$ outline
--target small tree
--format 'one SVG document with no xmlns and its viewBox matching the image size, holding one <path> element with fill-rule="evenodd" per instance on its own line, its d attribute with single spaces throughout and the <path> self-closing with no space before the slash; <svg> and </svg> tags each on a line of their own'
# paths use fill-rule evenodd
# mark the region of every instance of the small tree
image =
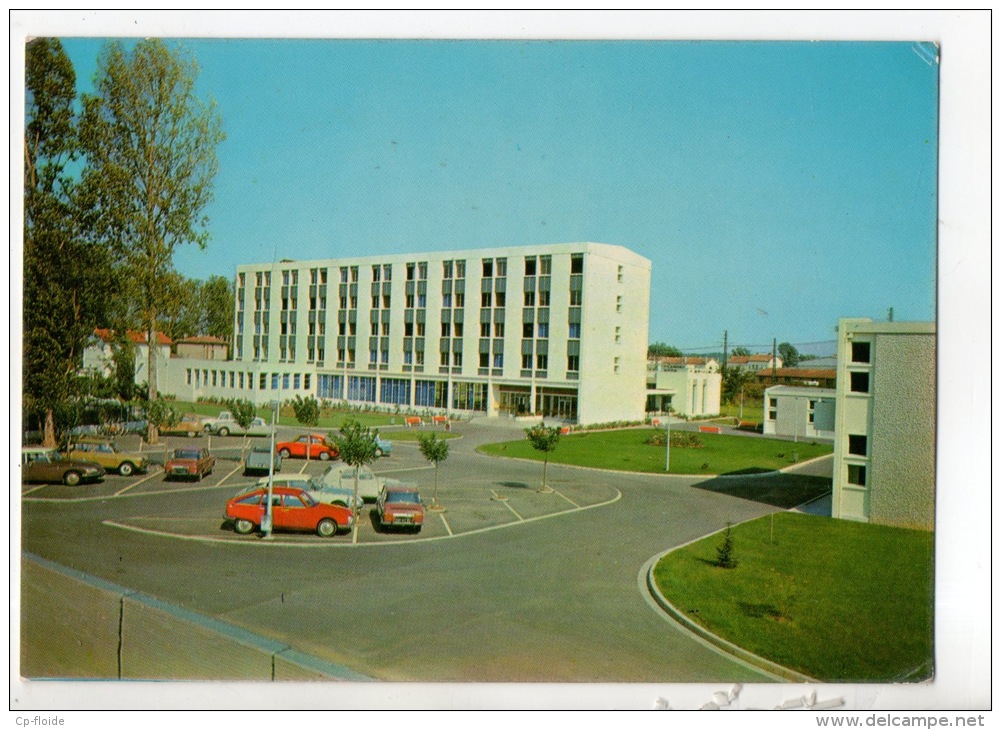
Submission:
<svg viewBox="0 0 1001 730">
<path fill-rule="evenodd" d="M 432 505 L 438 507 L 437 493 L 438 489 L 438 471 L 439 463 L 447 459 L 449 447 L 447 439 L 443 438 L 432 432 L 431 434 L 419 434 L 419 448 L 421 453 L 428 461 L 433 463 L 435 468 L 435 484 Z"/>
<path fill-rule="evenodd" d="M 736 568 L 738 563 L 734 555 L 734 549 L 730 523 L 727 523 L 727 527 L 724 533 L 724 538 L 722 544 L 717 547 L 717 559 L 714 565 L 726 569 L 731 569 Z"/>
<path fill-rule="evenodd" d="M 526 429 L 527 437 L 534 449 L 543 452 L 544 456 L 544 466 L 542 487 L 539 491 L 544 492 L 552 491 L 547 484 L 547 475 L 548 459 L 549 453 L 554 451 L 559 441 L 561 434 L 559 427 L 547 427 L 541 423 L 529 429 Z"/>
<path fill-rule="evenodd" d="M 230 399 L 225 402 L 233 417 L 240 427 L 246 431 L 256 416 L 256 408 L 251 401 L 244 399 Z"/>
<path fill-rule="evenodd" d="M 297 395 L 292 403 L 292 407 L 296 418 L 302 425 L 313 427 L 317 426 L 319 422 L 320 411 L 319 404 L 315 397 L 311 396 L 304 399 L 301 395 Z"/>
<path fill-rule="evenodd" d="M 343 424 L 338 434 L 329 433 L 329 436 L 338 448 L 340 457 L 344 463 L 354 468 L 354 504 L 358 503 L 358 479 L 360 467 L 370 463 L 375 460 L 377 447 L 376 438 L 377 434 L 368 427 L 353 419 L 348 419 Z M 357 535 L 357 520 L 354 527 Z"/>
<path fill-rule="evenodd" d="M 165 400 L 160 397 L 147 403 L 146 412 L 148 422 L 157 429 L 165 426 L 170 426 L 175 424 L 181 419 L 176 410 Z"/>
</svg>

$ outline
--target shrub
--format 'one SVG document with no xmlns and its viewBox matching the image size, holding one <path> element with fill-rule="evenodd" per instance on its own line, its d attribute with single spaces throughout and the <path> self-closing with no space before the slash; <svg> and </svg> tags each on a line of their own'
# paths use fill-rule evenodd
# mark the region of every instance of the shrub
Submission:
<svg viewBox="0 0 1001 730">
<path fill-rule="evenodd" d="M 717 558 L 714 564 L 718 567 L 726 569 L 731 569 L 736 568 L 738 564 L 734 554 L 734 548 L 730 523 L 727 523 L 727 527 L 724 533 L 723 541 L 717 548 Z"/>
</svg>

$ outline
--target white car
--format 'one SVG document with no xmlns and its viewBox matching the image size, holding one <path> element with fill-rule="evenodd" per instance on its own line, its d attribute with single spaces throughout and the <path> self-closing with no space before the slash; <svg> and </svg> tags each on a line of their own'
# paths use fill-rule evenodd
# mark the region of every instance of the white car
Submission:
<svg viewBox="0 0 1001 730">
<path fill-rule="evenodd" d="M 311 497 L 318 502 L 330 504 L 339 504 L 346 507 L 350 507 L 354 501 L 353 487 L 340 487 L 324 484 L 305 475 L 299 475 L 290 476 L 276 476 L 273 480 L 273 488 L 282 487 L 298 488 L 308 492 Z M 264 478 L 258 481 L 257 488 L 266 488 L 268 480 Z M 365 501 L 360 495 L 354 508 L 360 509 Z"/>
<path fill-rule="evenodd" d="M 375 501 L 378 497 L 384 486 L 401 484 L 398 480 L 384 478 L 377 476 L 368 466 L 362 466 L 358 472 L 358 496 L 367 501 Z M 326 487 L 354 490 L 355 480 L 355 468 L 342 463 L 338 463 L 328 467 L 318 481 Z"/>
<path fill-rule="evenodd" d="M 224 437 L 230 435 L 267 436 L 271 433 L 270 425 L 261 417 L 255 417 L 251 422 L 248 428 L 244 429 L 237 421 L 231 418 L 227 419 L 220 418 L 214 420 L 206 426 L 206 430 L 213 434 Z"/>
</svg>

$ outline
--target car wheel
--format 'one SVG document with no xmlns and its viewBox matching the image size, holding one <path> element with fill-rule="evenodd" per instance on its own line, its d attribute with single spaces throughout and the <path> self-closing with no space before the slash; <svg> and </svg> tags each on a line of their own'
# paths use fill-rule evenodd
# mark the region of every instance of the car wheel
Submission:
<svg viewBox="0 0 1001 730">
<path fill-rule="evenodd" d="M 320 461 L 327 461 L 331 458 L 329 453 L 324 451 L 325 452 L 320 452 L 319 457 Z"/>
<path fill-rule="evenodd" d="M 78 472 L 74 471 L 69 471 L 64 474 L 63 481 L 67 486 L 75 486 L 79 484 L 81 480 L 81 476 Z"/>
<path fill-rule="evenodd" d="M 286 448 L 287 449 L 282 449 L 279 453 L 279 455 L 283 458 L 289 458 L 290 454 L 290 451 Z"/>
<path fill-rule="evenodd" d="M 221 428 L 218 433 L 219 436 L 224 437 L 229 435 L 229 429 L 225 428 Z"/>
<path fill-rule="evenodd" d="M 121 476 L 127 477 L 133 474 L 135 469 L 134 465 L 130 462 L 121 462 L 118 471 Z"/>
<path fill-rule="evenodd" d="M 244 535 L 249 534 L 254 530 L 255 526 L 253 522 L 243 519 L 237 519 L 234 524 L 234 530 L 239 534 Z"/>
<path fill-rule="evenodd" d="M 383 452 L 381 448 L 377 448 L 375 452 L 375 456 L 378 458 L 383 456 Z"/>
<path fill-rule="evenodd" d="M 336 534 L 338 527 L 337 523 L 333 520 L 328 518 L 324 518 L 318 524 L 316 530 L 317 534 L 322 537 L 330 537 Z"/>
</svg>

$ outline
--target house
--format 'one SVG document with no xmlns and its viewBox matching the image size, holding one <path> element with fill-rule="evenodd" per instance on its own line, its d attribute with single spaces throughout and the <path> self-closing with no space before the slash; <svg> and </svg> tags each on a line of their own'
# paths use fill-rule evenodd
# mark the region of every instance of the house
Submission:
<svg viewBox="0 0 1001 730">
<path fill-rule="evenodd" d="M 719 416 L 722 382 L 716 360 L 700 358 L 651 358 L 647 365 L 647 402 L 646 409 L 648 413 L 666 413 L 669 407 L 672 412 L 685 417 L 700 417 Z"/>
<path fill-rule="evenodd" d="M 175 342 L 175 357 L 186 359 L 227 360 L 229 350 L 228 343 L 225 339 L 212 336 L 200 336 L 180 339 Z"/>
<path fill-rule="evenodd" d="M 238 265 L 237 269 L 233 361 L 174 359 L 161 389 L 185 400 L 205 396 L 246 398 L 256 403 L 310 396 L 378 408 L 408 408 L 481 414 L 492 417 L 531 414 L 583 424 L 645 418 L 646 361 L 651 263 L 624 247 L 598 243 L 568 243 L 547 245 Z"/>
<path fill-rule="evenodd" d="M 836 384 L 837 370 L 833 368 L 791 368 L 778 368 L 774 371 L 770 370 L 757 371 L 757 377 L 760 382 L 766 384 L 778 384 L 809 387 L 834 388 Z"/>
<path fill-rule="evenodd" d="M 110 329 L 95 329 L 91 340 L 84 349 L 82 360 L 82 370 L 105 377 L 111 376 L 114 371 L 113 353 L 116 341 L 116 333 Z M 137 384 L 147 381 L 147 375 L 149 351 L 148 344 L 148 333 L 126 330 L 126 337 L 135 347 L 135 380 Z M 158 372 L 162 372 L 170 358 L 173 341 L 162 332 L 156 332 L 157 341 L 156 352 Z"/>
<path fill-rule="evenodd" d="M 764 389 L 764 403 L 763 434 L 808 439 L 833 439 L 835 435 L 835 409 L 836 393 L 835 389 L 811 387 L 796 387 L 784 385 L 777 385 Z"/>
<path fill-rule="evenodd" d="M 653 363 L 671 367 L 684 366 L 693 366 L 713 372 L 719 372 L 719 363 L 716 359 L 711 357 L 695 356 L 671 357 L 673 356 L 653 356 L 648 358 L 648 370 L 649 368 L 649 363 Z"/>
<path fill-rule="evenodd" d="M 936 324 L 919 322 L 876 322 L 866 319 L 841 319 L 838 325 L 838 356 L 832 510 L 832 517 L 889 525 L 934 530 L 935 501 L 936 395 Z"/>
<path fill-rule="evenodd" d="M 742 370 L 756 372 L 783 367 L 783 361 L 781 357 L 764 354 L 753 354 L 751 355 L 736 355 L 729 357 L 726 361 L 726 367 L 733 367 Z"/>
</svg>

